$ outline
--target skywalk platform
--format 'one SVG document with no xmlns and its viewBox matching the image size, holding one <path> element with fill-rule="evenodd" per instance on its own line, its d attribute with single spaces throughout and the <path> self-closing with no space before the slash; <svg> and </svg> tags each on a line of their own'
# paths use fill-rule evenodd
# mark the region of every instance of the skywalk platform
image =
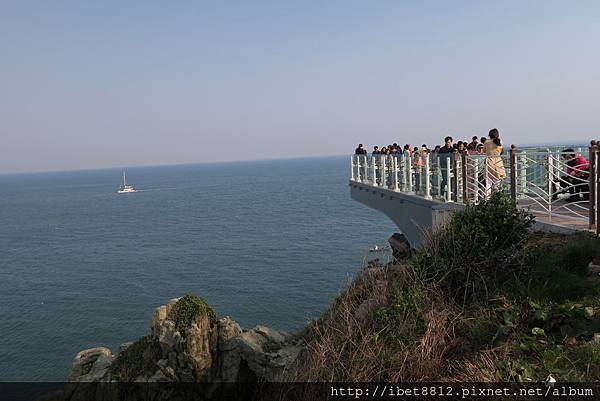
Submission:
<svg viewBox="0 0 600 401">
<path fill-rule="evenodd" d="M 349 183 L 351 198 L 381 212 L 390 218 L 415 248 L 419 247 L 426 232 L 444 223 L 453 213 L 471 203 L 476 203 L 490 195 L 492 188 L 489 181 L 487 168 L 488 158 L 484 155 L 455 154 L 389 155 L 354 155 L 351 159 L 351 176 Z M 566 147 L 549 149 L 531 148 L 518 149 L 513 145 L 509 153 L 500 157 L 506 170 L 506 179 L 498 186 L 513 198 L 519 207 L 526 209 L 536 216 L 536 229 L 550 232 L 571 233 L 596 229 L 598 179 L 597 164 L 599 155 L 597 146 L 583 147 L 573 147 L 575 152 L 565 152 Z M 590 162 L 585 166 L 573 166 L 569 164 L 569 153 L 583 156 Z M 577 176 L 575 180 L 568 178 L 568 172 Z"/>
</svg>

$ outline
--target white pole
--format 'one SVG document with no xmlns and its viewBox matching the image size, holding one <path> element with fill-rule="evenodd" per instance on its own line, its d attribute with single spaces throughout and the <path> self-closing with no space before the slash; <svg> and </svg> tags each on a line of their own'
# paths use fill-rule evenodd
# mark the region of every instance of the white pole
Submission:
<svg viewBox="0 0 600 401">
<path fill-rule="evenodd" d="M 381 167 L 382 171 L 381 176 L 381 182 L 380 186 L 385 187 L 387 187 L 386 176 L 386 156 L 384 155 L 382 155 L 380 159 L 381 161 Z"/>
<path fill-rule="evenodd" d="M 362 182 L 362 155 L 358 155 L 357 158 L 357 180 L 358 182 Z"/>
<path fill-rule="evenodd" d="M 446 201 L 448 202 L 452 202 L 451 193 L 451 174 L 450 167 L 451 159 L 448 155 L 448 157 L 446 157 L 446 186 L 445 191 L 446 189 Z"/>
<path fill-rule="evenodd" d="M 356 157 L 357 156 L 353 155 L 351 157 L 351 180 L 354 181 L 355 181 L 354 166 L 354 162 Z"/>
<path fill-rule="evenodd" d="M 552 219 L 552 201 L 553 195 L 552 191 L 553 177 L 554 168 L 553 167 L 553 160 L 552 153 L 548 150 L 547 160 L 548 166 L 548 211 L 549 215 L 548 215 L 550 222 Z"/>
<path fill-rule="evenodd" d="M 439 199 L 440 198 L 444 195 L 443 194 L 441 186 L 442 178 L 442 174 L 440 162 L 440 156 L 436 154 L 436 197 L 437 195 Z"/>
<path fill-rule="evenodd" d="M 416 191 L 418 194 L 422 194 L 423 190 L 424 183 L 423 180 L 423 167 L 421 161 L 423 160 L 422 155 L 419 154 L 418 159 L 418 166 L 419 172 L 418 170 L 419 178 L 419 184 L 417 189 L 416 187 Z"/>
<path fill-rule="evenodd" d="M 413 192 L 413 186 L 412 167 L 412 154 L 411 156 L 409 152 L 408 159 L 407 167 L 408 173 L 408 192 Z"/>
<path fill-rule="evenodd" d="M 394 191 L 399 191 L 398 178 L 398 161 L 396 156 L 394 155 L 392 160 L 393 162 L 394 183 Z"/>
<path fill-rule="evenodd" d="M 376 186 L 376 155 L 372 155 L 371 158 L 371 184 L 374 186 Z"/>
<path fill-rule="evenodd" d="M 407 186 L 408 182 L 408 176 L 406 172 L 406 160 L 408 160 L 408 156 L 405 152 L 402 155 L 402 191 L 407 192 L 408 192 Z"/>
<path fill-rule="evenodd" d="M 474 202 L 477 203 L 479 198 L 479 192 L 480 188 L 479 181 L 479 160 L 478 158 L 474 158 L 474 167 L 473 182 L 475 190 L 474 193 Z"/>
<path fill-rule="evenodd" d="M 428 152 L 425 157 L 425 198 L 428 199 L 432 199 L 431 195 L 430 176 L 430 156 Z"/>
<path fill-rule="evenodd" d="M 456 162 L 456 169 L 454 172 L 455 179 L 456 183 L 457 193 L 456 195 L 457 201 L 459 200 L 464 203 L 464 199 L 462 199 L 462 178 L 463 180 L 462 173 L 462 159 L 458 156 L 461 154 L 457 153 L 454 157 L 457 159 Z"/>
</svg>

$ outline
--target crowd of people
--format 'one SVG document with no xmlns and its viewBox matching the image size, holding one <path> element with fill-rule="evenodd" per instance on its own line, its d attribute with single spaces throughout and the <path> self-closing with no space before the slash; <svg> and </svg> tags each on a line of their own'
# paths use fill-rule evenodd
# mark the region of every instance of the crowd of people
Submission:
<svg viewBox="0 0 600 401">
<path fill-rule="evenodd" d="M 499 137 L 499 133 L 497 129 L 492 129 L 488 137 L 483 137 L 473 136 L 471 142 L 460 140 L 456 143 L 451 136 L 444 137 L 444 145 L 436 145 L 433 149 L 429 148 L 426 144 L 422 144 L 420 148 L 416 146 L 412 147 L 409 143 L 401 146 L 396 143 L 383 147 L 374 146 L 371 155 L 402 155 L 407 153 L 412 156 L 416 156 L 429 153 L 438 154 L 459 152 L 457 153 L 476 154 L 486 154 L 485 143 L 490 139 L 498 145 L 496 146 L 502 146 Z M 363 144 L 359 144 L 355 150 L 355 154 L 360 155 L 367 155 L 369 152 L 363 146 Z"/>
<path fill-rule="evenodd" d="M 425 143 L 419 147 L 408 144 L 401 146 L 396 143 L 382 147 L 374 146 L 370 154 L 374 156 L 382 155 L 397 156 L 410 155 L 416 168 L 423 165 L 425 157 L 428 154 L 432 156 L 447 154 L 486 155 L 484 178 L 485 191 L 488 195 L 493 188 L 497 188 L 501 186 L 506 177 L 506 171 L 502 157 L 504 150 L 498 129 L 492 128 L 487 137 L 473 136 L 471 141 L 461 140 L 455 143 L 451 136 L 445 136 L 443 145 L 438 145 L 431 149 Z M 553 183 L 554 200 L 563 197 L 568 201 L 586 200 L 589 187 L 587 182 L 589 177 L 589 165 L 587 159 L 570 148 L 562 149 L 562 157 L 565 161 L 566 168 L 563 175 Z M 369 153 L 361 143 L 355 150 L 355 155 L 368 155 Z M 441 187 L 448 191 L 448 184 L 445 173 L 442 177 Z M 446 164 L 447 157 L 440 157 L 440 163 L 442 170 L 449 168 Z"/>
</svg>

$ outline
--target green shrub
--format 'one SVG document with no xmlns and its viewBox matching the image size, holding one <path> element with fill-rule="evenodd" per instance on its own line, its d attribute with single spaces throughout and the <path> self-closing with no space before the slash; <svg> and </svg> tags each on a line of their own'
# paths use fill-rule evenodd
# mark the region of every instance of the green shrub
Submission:
<svg viewBox="0 0 600 401">
<path fill-rule="evenodd" d="M 524 251 L 525 264 L 530 268 L 517 280 L 510 280 L 504 283 L 502 291 L 513 298 L 527 298 L 539 301 L 548 301 L 561 302 L 569 299 L 573 300 L 588 296 L 598 296 L 600 292 L 598 280 L 591 279 L 587 266 L 594 256 L 596 249 L 596 238 L 590 233 L 584 233 L 568 236 L 552 235 L 537 233 L 534 246 L 528 246 Z"/>
<path fill-rule="evenodd" d="M 171 310 L 168 318 L 175 322 L 175 328 L 184 337 L 188 328 L 190 328 L 193 321 L 198 315 L 202 314 L 207 315 L 211 324 L 216 324 L 217 320 L 217 314 L 204 299 L 198 296 L 188 294 L 177 301 Z"/>
<path fill-rule="evenodd" d="M 425 316 L 427 311 L 431 306 L 430 294 L 422 285 L 418 285 L 415 282 L 409 283 L 404 280 L 397 280 L 391 288 L 390 301 L 388 306 L 378 309 L 375 315 L 376 321 L 381 328 L 381 334 L 386 338 L 392 341 L 393 344 L 405 343 L 413 341 L 421 336 L 425 330 L 426 325 Z"/>
<path fill-rule="evenodd" d="M 110 370 L 114 378 L 121 382 L 130 382 L 134 380 L 139 376 L 147 377 L 153 374 L 156 369 L 156 363 L 161 357 L 161 350 L 158 342 L 149 337 L 142 337 L 136 341 L 119 354 L 111 366 Z"/>
<path fill-rule="evenodd" d="M 424 281 L 435 280 L 443 291 L 452 299 L 464 304 L 468 301 L 487 300 L 489 286 L 495 287 L 497 283 L 509 277 L 521 275 L 523 266 L 521 252 L 526 241 L 530 234 L 529 229 L 534 221 L 533 215 L 517 207 L 510 197 L 502 192 L 496 190 L 488 200 L 484 200 L 475 205 L 468 205 L 463 211 L 455 213 L 448 224 L 430 235 L 426 240 L 420 252 L 411 259 L 411 264 Z"/>
</svg>

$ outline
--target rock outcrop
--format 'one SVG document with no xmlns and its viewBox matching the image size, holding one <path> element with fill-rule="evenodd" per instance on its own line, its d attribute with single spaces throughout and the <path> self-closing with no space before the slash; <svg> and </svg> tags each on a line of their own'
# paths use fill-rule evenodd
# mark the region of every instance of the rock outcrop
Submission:
<svg viewBox="0 0 600 401">
<path fill-rule="evenodd" d="M 91 382 L 101 380 L 106 374 L 110 365 L 113 361 L 114 357 L 109 349 L 104 347 L 99 347 L 80 351 L 75 357 L 73 361 L 70 374 L 67 381 L 82 381 Z"/>
<path fill-rule="evenodd" d="M 302 347 L 293 341 L 292 335 L 260 325 L 250 330 L 243 330 L 238 323 L 227 317 L 217 320 L 216 315 L 204 300 L 189 295 L 182 298 L 170 300 L 167 304 L 155 309 L 150 324 L 149 335 L 134 342 L 122 344 L 116 356 L 107 348 L 101 347 L 80 351 L 74 359 L 68 381 L 73 382 L 187 382 L 222 383 L 233 382 L 280 381 L 297 360 Z"/>
<path fill-rule="evenodd" d="M 414 251 L 404 234 L 398 233 L 394 233 L 388 240 L 393 252 L 394 259 L 398 261 L 402 261 L 411 257 Z"/>
</svg>

